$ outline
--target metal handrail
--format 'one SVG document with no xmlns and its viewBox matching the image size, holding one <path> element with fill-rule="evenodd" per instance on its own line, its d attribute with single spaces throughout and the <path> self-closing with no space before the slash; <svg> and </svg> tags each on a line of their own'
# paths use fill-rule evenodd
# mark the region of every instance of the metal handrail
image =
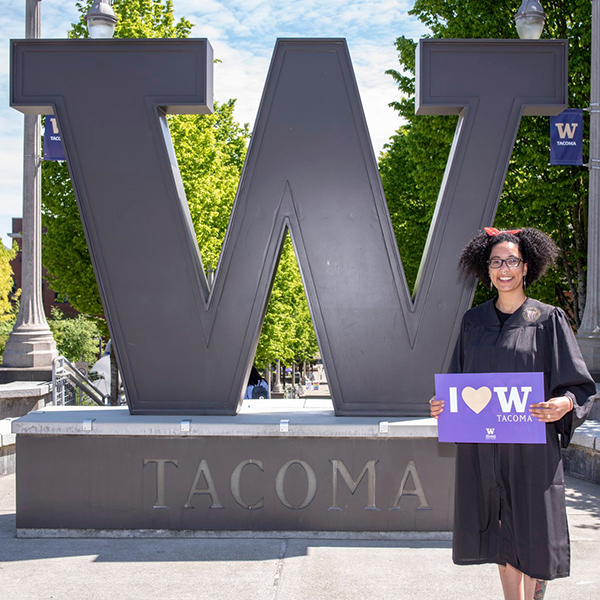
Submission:
<svg viewBox="0 0 600 600">
<path fill-rule="evenodd" d="M 103 394 L 79 369 L 63 356 L 59 356 L 53 360 L 52 377 L 53 405 L 65 405 L 65 395 L 64 380 L 67 379 L 76 387 L 84 393 L 97 404 L 104 407 L 108 402 L 108 396 Z"/>
</svg>

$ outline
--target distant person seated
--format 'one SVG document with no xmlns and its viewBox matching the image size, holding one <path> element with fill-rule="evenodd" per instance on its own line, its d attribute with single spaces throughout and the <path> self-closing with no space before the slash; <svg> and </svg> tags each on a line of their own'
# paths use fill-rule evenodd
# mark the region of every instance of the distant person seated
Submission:
<svg viewBox="0 0 600 600">
<path fill-rule="evenodd" d="M 250 374 L 247 388 L 243 399 L 270 399 L 269 387 L 267 381 L 262 378 L 258 370 L 253 366 Z"/>
</svg>

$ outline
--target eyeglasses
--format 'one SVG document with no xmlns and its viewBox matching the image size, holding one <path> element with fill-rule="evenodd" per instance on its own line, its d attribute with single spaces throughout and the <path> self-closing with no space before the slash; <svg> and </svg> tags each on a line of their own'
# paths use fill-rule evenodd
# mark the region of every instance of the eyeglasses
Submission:
<svg viewBox="0 0 600 600">
<path fill-rule="evenodd" d="M 518 267 L 523 260 L 522 258 L 512 257 L 508 257 L 510 258 L 504 259 L 494 258 L 487 261 L 487 263 L 491 268 L 496 269 L 501 268 L 504 262 L 508 268 L 514 268 Z"/>
</svg>

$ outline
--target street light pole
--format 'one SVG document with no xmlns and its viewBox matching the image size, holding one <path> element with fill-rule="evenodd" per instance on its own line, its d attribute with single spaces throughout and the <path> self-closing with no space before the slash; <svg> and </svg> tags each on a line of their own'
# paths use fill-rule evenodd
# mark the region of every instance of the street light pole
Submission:
<svg viewBox="0 0 600 600">
<path fill-rule="evenodd" d="M 7 342 L 3 356 L 3 367 L 49 369 L 57 353 L 56 346 L 44 314 L 41 290 L 42 271 L 41 252 L 41 158 L 40 154 L 41 136 L 41 120 L 39 115 L 24 115 L 24 161 L 23 184 L 22 275 L 22 291 L 20 307 L 15 326 Z M 26 39 L 40 38 L 40 0 L 26 0 Z"/>
<path fill-rule="evenodd" d="M 600 71 L 600 0 L 592 0 L 591 82 L 590 91 L 590 135 L 589 168 L 588 225 L 588 250 L 586 296 L 584 313 L 577 337 L 583 356 L 590 371 L 598 382 L 600 375 Z"/>
</svg>

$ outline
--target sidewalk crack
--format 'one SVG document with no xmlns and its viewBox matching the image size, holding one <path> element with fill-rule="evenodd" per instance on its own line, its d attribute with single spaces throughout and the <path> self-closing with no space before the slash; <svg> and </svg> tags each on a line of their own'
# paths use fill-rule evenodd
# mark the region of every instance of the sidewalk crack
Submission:
<svg viewBox="0 0 600 600">
<path fill-rule="evenodd" d="M 281 542 L 275 573 L 273 581 L 273 591 L 272 600 L 277 600 L 279 590 L 280 586 L 284 561 L 287 549 L 287 545 L 288 541 L 284 537 Z"/>
</svg>

